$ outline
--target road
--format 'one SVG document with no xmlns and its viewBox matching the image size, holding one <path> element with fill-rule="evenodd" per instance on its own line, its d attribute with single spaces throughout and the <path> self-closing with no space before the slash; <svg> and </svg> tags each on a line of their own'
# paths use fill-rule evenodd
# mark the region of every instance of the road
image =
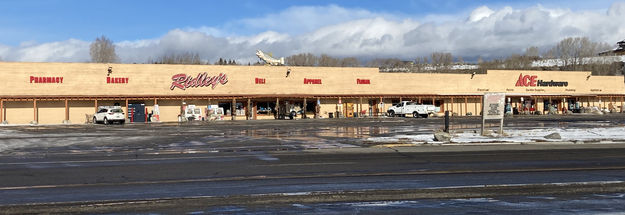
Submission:
<svg viewBox="0 0 625 215">
<path fill-rule="evenodd" d="M 518 186 L 517 197 L 510 197 L 510 190 L 490 192 L 489 197 L 500 196 L 504 198 L 526 198 L 533 195 L 530 191 L 523 193 L 524 185 L 604 183 L 614 183 L 613 190 L 598 192 L 618 197 L 625 174 L 625 143 L 567 144 L 466 145 L 462 146 L 426 145 L 414 147 L 389 147 L 368 145 L 363 138 L 418 133 L 431 133 L 440 127 L 441 119 L 397 119 L 267 121 L 182 124 L 163 124 L 108 126 L 27 126 L 2 128 L 0 144 L 5 147 L 0 156 L 0 210 L 9 213 L 18 213 L 30 210 L 55 208 L 63 212 L 112 212 L 101 205 L 85 211 L 73 211 L 62 204 L 87 205 L 123 202 L 177 200 L 193 197 L 197 199 L 208 198 L 201 204 L 182 208 L 166 204 L 124 208 L 110 207 L 112 211 L 137 211 L 182 213 L 239 208 L 246 202 L 260 201 L 264 195 L 297 196 L 295 200 L 283 199 L 271 209 L 263 208 L 251 211 L 289 212 L 300 210 L 297 205 L 314 208 L 327 207 L 319 204 L 332 204 L 335 211 L 344 211 L 347 204 L 331 202 L 353 202 L 363 204 L 390 199 L 374 193 L 378 191 L 419 193 L 426 189 L 440 189 L 461 187 Z M 524 117 L 507 120 L 508 129 L 524 129 L 546 127 L 592 128 L 598 126 L 622 126 L 624 117 L 620 115 L 607 116 Z M 325 192 L 332 194 L 351 191 L 366 191 L 373 199 L 334 199 L 318 194 L 315 200 L 303 198 Z M 455 129 L 475 129 L 479 118 L 455 118 Z M 414 199 L 394 199 L 408 212 L 414 207 Z M 572 193 L 556 189 L 545 194 L 588 195 L 589 191 Z M 451 195 L 436 198 L 458 197 Z"/>
</svg>

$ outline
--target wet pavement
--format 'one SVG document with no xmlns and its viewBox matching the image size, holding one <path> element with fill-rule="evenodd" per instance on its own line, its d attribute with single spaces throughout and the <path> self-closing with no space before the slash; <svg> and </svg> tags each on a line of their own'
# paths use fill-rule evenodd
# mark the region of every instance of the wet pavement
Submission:
<svg viewBox="0 0 625 215">
<path fill-rule="evenodd" d="M 256 206 L 252 207 L 240 206 L 229 206 L 211 207 L 199 210 L 176 211 L 187 214 L 279 214 L 283 213 L 294 214 L 621 214 L 625 209 L 625 193 L 611 193 L 609 194 L 599 194 L 564 196 L 524 196 L 489 198 L 425 200 L 387 201 L 361 202 L 333 203 L 314 204 L 298 203 L 288 205 L 270 206 Z"/>
<path fill-rule="evenodd" d="M 443 118 L 364 118 L 362 119 L 283 120 L 198 122 L 181 124 L 172 123 L 110 125 L 6 126 L 0 127 L 0 154 L 26 155 L 31 154 L 72 153 L 134 153 L 139 154 L 256 151 L 275 151 L 368 146 L 367 138 L 389 137 L 405 135 L 429 135 L 443 128 Z M 612 114 L 608 115 L 544 116 L 526 116 L 505 118 L 505 130 L 515 131 L 542 128 L 586 128 L 625 127 L 625 114 Z M 456 132 L 477 132 L 480 128 L 481 119 L 477 117 L 454 117 L 451 122 L 451 131 Z"/>
<path fill-rule="evenodd" d="M 404 189 L 484 185 L 583 182 L 596 181 L 621 181 L 625 176 L 625 144 L 597 142 L 593 144 L 546 145 L 537 144 L 508 146 L 461 146 L 425 145 L 404 148 L 380 147 L 371 143 L 370 138 L 390 138 L 405 135 L 430 135 L 443 127 L 441 118 L 418 119 L 410 118 L 374 118 L 370 119 L 353 119 L 238 121 L 109 125 L 6 126 L 0 128 L 0 205 L 34 203 L 175 198 L 201 196 L 220 196 L 355 190 Z M 532 201 L 539 205 L 554 199 L 535 200 L 527 196 L 486 202 L 455 200 L 409 200 L 389 203 L 369 202 L 277 205 L 269 207 L 250 207 L 238 205 L 200 208 L 196 211 L 175 211 L 187 213 L 250 213 L 254 214 L 290 212 L 317 213 L 350 213 L 354 212 L 381 213 L 386 209 L 399 213 L 412 212 L 420 207 L 426 213 L 462 213 L 466 209 L 481 214 L 483 207 L 494 207 L 484 212 L 514 212 L 514 202 Z M 586 115 L 566 116 L 528 116 L 507 118 L 505 129 L 513 131 L 547 128 L 578 129 L 617 128 L 625 126 L 625 115 L 614 114 L 601 116 Z M 479 130 L 481 119 L 477 117 L 454 117 L 451 128 L 455 132 L 469 133 Z M 590 195 L 552 203 L 565 206 L 576 199 L 598 198 L 602 205 L 622 201 L 622 197 L 606 198 Z M 435 205 L 457 205 L 454 210 Z"/>
</svg>

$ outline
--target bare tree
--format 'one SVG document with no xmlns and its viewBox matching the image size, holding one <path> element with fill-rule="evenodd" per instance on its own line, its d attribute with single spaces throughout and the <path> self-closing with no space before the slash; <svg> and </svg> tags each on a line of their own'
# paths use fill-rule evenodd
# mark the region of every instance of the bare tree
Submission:
<svg viewBox="0 0 625 215">
<path fill-rule="evenodd" d="M 521 70 L 530 69 L 533 61 L 532 57 L 517 55 L 519 54 L 513 54 L 505 59 L 503 62 L 504 66 L 504 68 L 509 69 L 519 69 Z"/>
<path fill-rule="evenodd" d="M 457 58 L 457 62 L 461 64 L 464 64 L 464 61 L 462 56 L 458 56 Z"/>
<path fill-rule="evenodd" d="M 340 60 L 340 66 L 343 67 L 358 67 L 360 66 L 360 62 L 357 58 L 353 57 L 348 57 Z"/>
<path fill-rule="evenodd" d="M 183 53 L 175 53 L 165 54 L 160 56 L 154 61 L 148 63 L 161 64 L 187 64 L 191 65 L 192 64 L 204 64 L 204 63 L 201 59 L 198 53 L 185 52 Z"/>
<path fill-rule="evenodd" d="M 339 59 L 331 57 L 331 56 L 324 54 L 322 54 L 319 59 L 318 64 L 319 66 L 330 67 L 334 67 L 339 66 Z"/>
<path fill-rule="evenodd" d="M 397 58 L 376 58 L 378 59 L 374 59 L 367 62 L 366 66 L 369 67 L 388 68 L 396 68 L 405 67 L 406 65 L 404 62 Z"/>
<path fill-rule="evenodd" d="M 535 46 L 532 46 L 530 47 L 525 50 L 525 54 L 524 55 L 528 57 L 539 57 L 539 48 Z"/>
<path fill-rule="evenodd" d="M 451 53 L 435 52 L 431 54 L 431 56 L 432 64 L 436 66 L 447 66 L 452 64 L 453 62 L 453 57 Z"/>
<path fill-rule="evenodd" d="M 427 61 L 427 57 L 417 57 L 414 62 L 415 66 L 416 73 L 417 72 L 422 72 L 424 70 L 428 63 Z"/>
<path fill-rule="evenodd" d="M 316 66 L 318 62 L 318 58 L 314 55 L 310 53 L 303 53 L 299 54 L 293 55 L 285 58 L 286 63 L 287 65 L 296 66 Z"/>
<path fill-rule="evenodd" d="M 477 60 L 478 65 L 479 64 L 482 64 L 484 61 L 482 57 L 480 55 Z"/>
<path fill-rule="evenodd" d="M 115 51 L 115 46 L 111 40 L 104 36 L 96 38 L 94 42 L 91 43 L 90 48 L 90 54 L 92 62 L 97 63 L 111 63 L 118 62 L 118 57 Z"/>
<path fill-rule="evenodd" d="M 568 37 L 559 42 L 559 43 L 549 51 L 556 57 L 562 59 L 564 63 L 564 67 L 573 67 L 570 69 L 574 69 L 578 66 L 584 64 L 583 59 L 587 57 L 595 56 L 601 51 L 608 49 L 610 47 L 605 43 L 599 43 L 591 41 L 588 37 Z"/>
</svg>

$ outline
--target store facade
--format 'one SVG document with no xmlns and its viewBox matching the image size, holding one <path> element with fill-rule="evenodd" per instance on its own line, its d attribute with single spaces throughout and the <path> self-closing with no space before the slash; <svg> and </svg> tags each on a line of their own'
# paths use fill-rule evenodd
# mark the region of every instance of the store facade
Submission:
<svg viewBox="0 0 625 215">
<path fill-rule="evenodd" d="M 482 94 L 489 92 L 506 92 L 510 109 L 520 113 L 548 111 L 551 106 L 560 113 L 582 107 L 595 107 L 622 112 L 625 89 L 623 76 L 592 76 L 590 72 L 526 71 L 491 70 L 484 74 L 398 73 L 380 73 L 377 68 L 256 66 L 176 65 L 146 64 L 40 63 L 0 62 L 0 75 L 4 83 L 0 86 L 0 119 L 10 124 L 52 124 L 69 123 L 80 124 L 88 122 L 89 115 L 94 113 L 98 106 L 109 106 L 118 105 L 140 118 L 146 117 L 158 105 L 160 122 L 179 121 L 182 106 L 191 105 L 204 108 L 219 107 L 225 110 L 225 119 L 274 119 L 274 115 L 280 107 L 295 106 L 310 118 L 380 116 L 394 103 L 410 100 L 426 104 L 436 104 L 440 111 L 449 111 L 456 115 L 480 115 Z M 135 122 L 143 121 L 135 118 Z"/>
</svg>

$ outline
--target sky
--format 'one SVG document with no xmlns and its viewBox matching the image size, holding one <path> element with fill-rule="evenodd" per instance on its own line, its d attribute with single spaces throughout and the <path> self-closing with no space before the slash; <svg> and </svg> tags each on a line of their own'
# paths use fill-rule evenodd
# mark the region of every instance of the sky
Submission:
<svg viewBox="0 0 625 215">
<path fill-rule="evenodd" d="M 250 1 L 246 0 L 214 1 L 191 0 L 187 1 L 142 0 L 126 1 L 119 0 L 97 1 L 67 0 L 2 0 L 0 4 L 0 60 L 30 62 L 89 62 L 89 44 L 96 38 L 103 35 L 115 42 L 117 53 L 123 63 L 142 63 L 168 53 L 192 52 L 200 54 L 201 58 L 214 62 L 219 58 L 234 59 L 241 63 L 258 61 L 254 53 L 257 48 L 277 56 L 287 56 L 300 53 L 326 54 L 337 57 L 354 57 L 365 59 L 394 57 L 409 60 L 436 52 L 448 52 L 467 59 L 503 57 L 513 54 L 521 54 L 526 47 L 536 46 L 544 51 L 566 37 L 588 37 L 592 40 L 612 45 L 625 38 L 625 1 L 587 0 L 558 1 L 552 0 L 539 1 L 535 0 L 521 1 L 490 0 L 482 1 L 441 0 L 335 1 L 322 0 L 276 1 Z"/>
</svg>

